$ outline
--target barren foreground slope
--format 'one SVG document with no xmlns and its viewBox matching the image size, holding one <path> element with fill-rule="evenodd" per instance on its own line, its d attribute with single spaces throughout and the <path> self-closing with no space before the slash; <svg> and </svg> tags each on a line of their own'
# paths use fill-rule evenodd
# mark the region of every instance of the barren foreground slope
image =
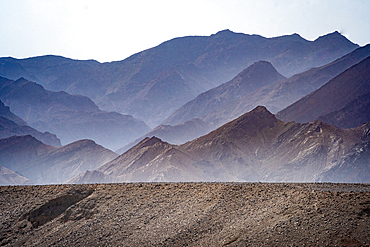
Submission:
<svg viewBox="0 0 370 247">
<path fill-rule="evenodd" d="M 19 246 L 175 246 L 301 246 L 305 245 L 332 246 L 363 246 L 370 243 L 370 184 L 275 184 L 253 183 L 131 183 L 125 184 L 22 186 L 0 187 L 0 245 Z"/>
</svg>

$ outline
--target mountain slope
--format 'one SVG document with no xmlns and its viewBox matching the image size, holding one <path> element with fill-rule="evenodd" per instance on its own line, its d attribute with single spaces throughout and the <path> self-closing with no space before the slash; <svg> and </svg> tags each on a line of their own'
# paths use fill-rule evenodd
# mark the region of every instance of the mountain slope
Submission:
<svg viewBox="0 0 370 247">
<path fill-rule="evenodd" d="M 164 124 L 175 125 L 179 124 L 191 119 L 201 117 L 215 111 L 228 103 L 251 93 L 259 88 L 267 85 L 275 81 L 280 80 L 285 78 L 277 72 L 273 66 L 269 62 L 263 61 L 259 61 L 246 68 L 230 81 L 220 85 L 197 96 L 194 100 L 190 101 L 176 111 L 168 118 L 164 122 Z"/>
<path fill-rule="evenodd" d="M 196 118 L 174 126 L 168 125 L 161 125 L 155 128 L 143 136 L 128 144 L 115 152 L 119 154 L 122 154 L 134 146 L 147 137 L 152 137 L 154 136 L 164 141 L 169 143 L 178 145 L 194 139 L 203 135 L 211 131 L 211 126 L 198 118 Z"/>
<path fill-rule="evenodd" d="M 61 146 L 60 140 L 53 134 L 47 132 L 43 133 L 40 132 L 27 125 L 27 123 L 23 120 L 11 112 L 9 107 L 5 106 L 0 99 L 0 139 L 10 137 L 16 135 L 20 136 L 21 135 L 25 135 L 29 134 L 33 136 L 46 144 L 56 146 Z"/>
<path fill-rule="evenodd" d="M 117 157 L 115 153 L 98 145 L 94 142 L 90 140 L 81 140 L 62 147 L 54 147 L 46 145 L 29 135 L 27 136 L 16 136 L 0 140 L 0 163 L 6 168 L 18 173 L 31 180 L 36 184 L 41 184 L 60 183 L 75 175 L 79 174 L 87 169 L 92 170 L 97 168 L 103 164 Z"/>
<path fill-rule="evenodd" d="M 9 185 L 30 185 L 34 183 L 30 180 L 8 169 L 0 165 L 0 186 Z"/>
<path fill-rule="evenodd" d="M 323 86 L 315 91 L 309 94 L 293 104 L 278 113 L 277 117 L 285 121 L 297 121 L 302 123 L 311 121 L 329 113 L 340 110 L 358 97 L 370 93 L 370 56 L 362 61 L 348 69 L 336 77 L 331 80 Z"/>
<path fill-rule="evenodd" d="M 26 80 L 22 78 L 16 81 L 0 78 L 0 99 L 10 106 L 15 113 L 26 121 L 33 127 L 41 131 L 45 131 L 55 133 L 61 139 L 63 144 L 72 142 L 81 139 L 89 138 L 109 148 L 116 149 L 136 138 L 149 131 L 151 129 L 143 122 L 135 119 L 131 116 L 126 115 L 122 115 L 118 113 L 101 111 L 89 98 L 82 96 L 68 94 L 64 92 L 53 92 L 46 90 L 40 85 Z"/>
<path fill-rule="evenodd" d="M 343 130 L 319 121 L 303 124 L 292 122 L 284 122 L 279 120 L 264 107 L 260 106 L 252 111 L 243 115 L 237 119 L 224 125 L 212 132 L 193 141 L 177 146 L 166 143 L 155 137 L 145 139 L 122 155 L 94 171 L 96 177 L 91 181 L 91 173 L 82 174 L 68 181 L 74 183 L 86 183 L 99 181 L 98 177 L 104 181 L 118 182 L 141 181 L 261 181 L 278 182 L 282 181 L 297 182 L 317 181 L 322 173 L 326 172 L 333 166 L 333 162 L 343 156 L 357 143 L 361 143 L 364 131 L 363 127 L 347 130 Z"/>
<path fill-rule="evenodd" d="M 234 101 L 228 104 L 216 111 L 205 116 L 201 119 L 216 126 L 226 123 L 252 109 L 257 105 L 264 105 L 273 113 L 283 109 L 301 98 L 319 88 L 344 71 L 354 65 L 360 62 L 367 57 L 370 56 L 370 45 L 369 45 L 356 49 L 356 50 L 338 59 L 333 62 L 318 68 L 314 68 L 286 79 L 269 84 L 256 90 L 252 93 Z"/>
<path fill-rule="evenodd" d="M 337 32 L 327 34 L 313 41 L 308 41 L 296 34 L 272 38 L 266 38 L 261 36 L 236 33 L 225 30 L 210 36 L 191 36 L 172 39 L 150 49 L 137 53 L 122 61 L 101 64 L 95 61 L 80 61 L 54 56 L 46 56 L 24 59 L 0 58 L 0 75 L 15 80 L 22 77 L 39 83 L 49 90 L 64 91 L 73 94 L 79 94 L 87 96 L 95 101 L 103 110 L 119 112 L 132 115 L 136 118 L 144 120 L 153 127 L 158 125 L 178 108 L 201 93 L 230 80 L 245 68 L 257 61 L 264 60 L 271 62 L 276 69 L 285 76 L 290 76 L 308 69 L 326 64 L 350 52 L 358 47 Z"/>
<path fill-rule="evenodd" d="M 361 125 L 365 123 L 370 122 L 370 93 L 359 96 L 339 110 L 331 112 L 325 115 L 317 117 L 319 120 L 323 121 L 340 128 L 353 128 Z"/>
</svg>

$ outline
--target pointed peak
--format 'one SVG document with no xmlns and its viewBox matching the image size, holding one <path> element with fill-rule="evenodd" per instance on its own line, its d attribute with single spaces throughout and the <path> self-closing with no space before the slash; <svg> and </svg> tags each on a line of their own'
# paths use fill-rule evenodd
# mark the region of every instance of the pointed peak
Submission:
<svg viewBox="0 0 370 247">
<path fill-rule="evenodd" d="M 251 112 L 266 112 L 272 115 L 273 115 L 273 114 L 269 112 L 267 108 L 264 106 L 258 105 L 258 106 L 254 108 Z"/>
<path fill-rule="evenodd" d="M 271 63 L 267 61 L 263 60 L 258 60 L 260 61 L 255 62 L 246 69 L 250 68 L 248 69 L 259 68 L 274 68 L 275 71 L 275 69 Z"/>
<path fill-rule="evenodd" d="M 274 115 L 270 112 L 269 112 L 265 106 L 257 106 L 251 111 L 246 113 L 233 121 L 225 125 L 235 125 L 242 126 L 240 125 L 251 126 L 256 126 L 253 128 L 261 129 L 259 128 L 263 128 L 266 126 L 271 126 L 276 122 L 278 121 Z"/>
<path fill-rule="evenodd" d="M 164 142 L 160 139 L 154 136 L 152 137 L 147 137 L 141 141 L 138 145 L 140 148 L 151 146 L 152 146 L 158 143 L 166 143 Z"/>
</svg>

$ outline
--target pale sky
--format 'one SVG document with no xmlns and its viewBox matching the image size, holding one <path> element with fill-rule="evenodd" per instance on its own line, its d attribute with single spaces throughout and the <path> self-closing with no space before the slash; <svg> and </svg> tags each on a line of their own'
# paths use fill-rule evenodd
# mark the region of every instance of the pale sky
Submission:
<svg viewBox="0 0 370 247">
<path fill-rule="evenodd" d="M 353 42 L 362 46 L 370 42 L 370 0 L 364 0 L 185 0 L 138 0 L 122 1 L 102 0 L 0 0 L 0 57 L 9 56 L 20 58 L 51 54 L 77 59 L 94 59 L 102 62 L 122 60 L 133 54 L 158 45 L 163 42 L 172 38 L 193 35 L 207 36 L 224 29 L 249 34 L 257 34 L 267 37 L 274 37 L 298 32 L 304 39 L 313 40 L 320 36 L 337 30 Z"/>
</svg>

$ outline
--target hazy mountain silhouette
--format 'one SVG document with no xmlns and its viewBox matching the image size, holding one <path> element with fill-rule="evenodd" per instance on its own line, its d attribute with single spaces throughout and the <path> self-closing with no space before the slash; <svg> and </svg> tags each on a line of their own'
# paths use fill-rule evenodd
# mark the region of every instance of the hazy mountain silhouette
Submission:
<svg viewBox="0 0 370 247">
<path fill-rule="evenodd" d="M 210 125 L 203 121 L 198 118 L 195 118 L 180 124 L 174 126 L 168 125 L 161 125 L 155 128 L 143 136 L 128 144 L 115 152 L 119 154 L 122 154 L 134 146 L 147 137 L 152 137 L 154 136 L 166 142 L 174 144 L 182 144 L 188 141 L 192 140 L 205 134 L 211 131 L 212 129 Z"/>
<path fill-rule="evenodd" d="M 92 170 L 117 157 L 117 154 L 101 146 L 90 140 L 81 140 L 62 147 L 55 147 L 46 145 L 29 135 L 25 136 L 15 136 L 0 140 L 0 163 L 8 169 L 18 173 L 38 184 L 61 183 L 69 178 L 78 174 L 86 170 Z"/>
<path fill-rule="evenodd" d="M 280 121 L 264 107 L 259 106 L 250 112 L 193 141 L 177 146 L 162 141 L 155 137 L 145 139 L 122 155 L 92 172 L 83 173 L 68 181 L 74 183 L 80 183 L 99 182 L 99 178 L 106 182 L 157 181 L 278 181 L 297 181 L 302 182 L 317 181 L 322 174 L 330 169 L 334 161 L 344 156 L 358 143 L 362 143 L 366 126 L 348 130 L 343 130 L 319 121 L 304 124 Z"/>
<path fill-rule="evenodd" d="M 339 110 L 318 117 L 319 120 L 323 121 L 335 126 L 342 128 L 353 128 L 365 123 L 370 122 L 370 93 L 359 96 L 355 99 L 349 103 Z"/>
<path fill-rule="evenodd" d="M 198 118 L 213 112 L 232 101 L 254 92 L 258 88 L 268 85 L 272 82 L 286 78 L 277 72 L 273 66 L 269 62 L 263 61 L 258 61 L 245 69 L 230 81 L 220 85 L 197 96 L 194 100 L 190 101 L 173 113 L 169 118 L 164 121 L 164 124 L 174 125 L 179 124 L 194 118 Z"/>
<path fill-rule="evenodd" d="M 27 125 L 25 121 L 17 116 L 11 112 L 9 107 L 5 106 L 3 102 L 0 99 L 0 139 L 10 137 L 16 135 L 20 136 L 29 134 L 33 136 L 39 140 L 49 145 L 57 146 L 61 146 L 60 140 L 53 134 L 46 132 L 42 133 L 38 131 Z"/>
<path fill-rule="evenodd" d="M 254 108 L 257 105 L 264 105 L 272 112 L 276 112 L 280 110 L 323 85 L 346 69 L 359 62 L 370 55 L 370 45 L 356 49 L 356 50 L 326 65 L 306 71 L 288 78 L 276 81 L 261 87 L 248 94 L 228 103 L 225 104 L 225 95 L 230 96 L 221 89 L 228 89 L 227 85 L 232 86 L 234 81 L 241 78 L 242 73 L 229 82 L 201 94 L 195 99 L 189 102 L 177 110 L 165 123 L 176 124 L 176 119 L 186 119 L 190 116 L 205 114 L 206 111 L 216 106 L 223 105 L 216 110 L 210 113 L 200 117 L 209 127 L 203 131 L 198 128 L 197 135 L 188 135 L 182 133 L 177 126 L 177 125 L 165 128 L 161 127 L 162 132 L 150 133 L 146 134 L 147 137 L 155 136 L 167 142 L 175 144 L 181 144 L 208 133 L 208 132 Z M 363 107 L 356 112 L 354 118 L 348 117 L 347 125 L 343 125 L 335 124 L 329 120 L 324 118 L 318 118 L 341 128 L 355 127 L 369 121 L 366 107 Z M 121 149 L 119 153 L 127 150 L 144 138 L 144 136 Z M 178 142 L 168 136 L 180 136 L 183 134 L 182 138 L 175 138 L 179 140 L 183 142 Z M 347 110 L 349 112 L 339 114 L 349 114 L 354 111 L 352 108 Z M 270 67 L 266 66 L 264 71 L 257 71 L 267 73 Z M 244 71 L 250 71 L 252 66 Z M 183 127 L 184 123 L 178 125 Z"/>
<path fill-rule="evenodd" d="M 233 119 L 252 109 L 257 105 L 265 105 L 271 112 L 275 113 L 283 109 L 301 98 L 317 89 L 345 70 L 358 63 L 370 55 L 370 45 L 359 48 L 352 52 L 326 65 L 316 68 L 311 69 L 305 72 L 298 74 L 286 79 L 280 80 L 260 88 L 249 94 L 228 104 L 216 111 L 202 117 L 201 119 L 216 126 L 216 127 Z"/>
<path fill-rule="evenodd" d="M 322 87 L 311 93 L 301 99 L 278 113 L 277 117 L 285 121 L 295 121 L 303 123 L 308 122 L 330 113 L 338 111 L 350 104 L 357 104 L 353 102 L 362 98 L 358 98 L 364 95 L 364 99 L 366 99 L 365 95 L 370 93 L 370 56 L 362 61 L 348 69 L 336 77 L 331 80 Z M 367 105 L 366 100 L 363 106 L 360 101 L 356 106 L 361 109 Z M 344 121 L 351 121 L 352 119 L 341 120 Z M 335 125 L 335 120 L 331 122 Z M 353 112 L 352 114 L 357 114 Z"/>
<path fill-rule="evenodd" d="M 30 185 L 34 183 L 30 180 L 0 165 L 0 186 L 9 185 Z"/>
<path fill-rule="evenodd" d="M 262 60 L 269 61 L 279 72 L 288 77 L 294 74 L 302 72 L 310 68 L 324 65 L 350 52 L 358 47 L 337 32 L 327 34 L 313 41 L 308 41 L 296 34 L 272 38 L 267 38 L 257 35 L 248 35 L 225 30 L 210 36 L 191 36 L 172 39 L 152 48 L 133 55 L 125 60 L 109 63 L 99 63 L 95 61 L 79 61 L 56 56 L 47 56 L 24 59 L 0 58 L 0 75 L 15 80 L 21 77 L 40 83 L 48 90 L 61 90 L 74 94 L 79 94 L 87 96 L 94 100 L 103 110 L 119 112 L 123 114 L 129 114 L 145 121 L 152 126 L 156 126 L 169 116 L 178 108 L 201 93 L 230 80 L 247 67 L 257 61 Z"/>
<path fill-rule="evenodd" d="M 40 85 L 22 78 L 15 81 L 9 80 L 4 78 L 0 78 L 0 99 L 10 106 L 14 113 L 21 117 L 33 127 L 41 131 L 46 131 L 54 133 L 61 139 L 63 144 L 69 143 L 81 139 L 89 138 L 94 140 L 100 144 L 113 149 L 117 149 L 142 135 L 151 129 L 143 122 L 135 119 L 131 116 L 127 115 L 122 115 L 118 113 L 101 111 L 90 99 L 84 96 L 75 95 L 71 95 L 65 92 L 53 92 L 46 90 Z"/>
</svg>

